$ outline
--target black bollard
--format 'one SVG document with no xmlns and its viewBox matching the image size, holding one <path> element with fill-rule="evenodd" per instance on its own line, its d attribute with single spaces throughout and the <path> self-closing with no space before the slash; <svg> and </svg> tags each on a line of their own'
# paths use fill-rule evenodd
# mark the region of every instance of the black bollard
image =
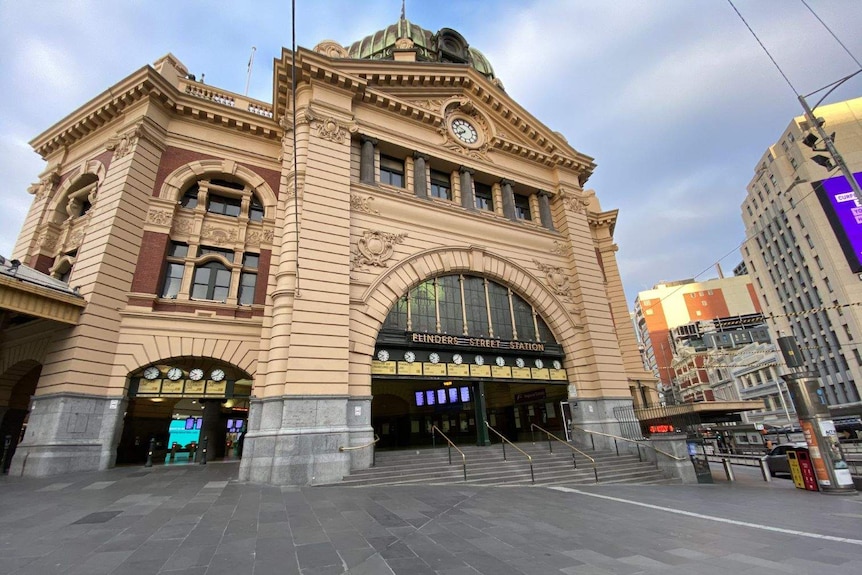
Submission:
<svg viewBox="0 0 862 575">
<path fill-rule="evenodd" d="M 155 446 L 155 439 L 151 438 L 149 445 L 146 462 L 145 463 L 145 467 L 152 467 L 153 463 L 152 459 Z"/>
<path fill-rule="evenodd" d="M 205 436 L 202 441 L 201 448 L 201 457 L 200 464 L 204 466 L 207 462 L 207 450 L 208 438 Z"/>
<path fill-rule="evenodd" d="M 5 474 L 7 473 L 6 465 L 9 449 L 11 445 L 11 435 L 6 435 L 4 439 L 3 450 L 2 458 L 0 458 L 0 473 Z"/>
</svg>

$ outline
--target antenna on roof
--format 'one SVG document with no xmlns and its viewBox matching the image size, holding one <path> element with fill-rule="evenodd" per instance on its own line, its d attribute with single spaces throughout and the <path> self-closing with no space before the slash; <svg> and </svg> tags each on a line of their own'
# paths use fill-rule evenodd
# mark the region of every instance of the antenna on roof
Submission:
<svg viewBox="0 0 862 575">
<path fill-rule="evenodd" d="M 247 81 L 244 95 L 247 96 L 249 88 L 250 80 L 251 75 L 253 66 L 255 51 L 256 53 L 256 47 L 253 46 L 247 68 Z"/>
</svg>

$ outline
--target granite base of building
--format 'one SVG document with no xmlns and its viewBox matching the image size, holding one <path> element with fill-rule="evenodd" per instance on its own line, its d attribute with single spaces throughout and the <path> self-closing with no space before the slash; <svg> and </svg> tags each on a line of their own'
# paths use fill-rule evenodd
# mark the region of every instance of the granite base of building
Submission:
<svg viewBox="0 0 862 575">
<path fill-rule="evenodd" d="M 698 484 L 697 474 L 690 458 L 688 450 L 686 434 L 662 434 L 649 439 L 649 443 L 657 450 L 644 450 L 648 460 L 654 461 L 659 469 L 663 471 L 665 475 L 679 479 L 685 484 Z"/>
<path fill-rule="evenodd" d="M 239 476 L 240 480 L 281 485 L 308 485 L 338 482 L 353 469 L 370 466 L 370 455 L 353 454 L 348 448 L 373 440 L 373 431 L 370 427 L 370 398 L 358 398 L 327 396 L 285 396 L 251 401 L 248 432 L 245 437 Z"/>
<path fill-rule="evenodd" d="M 9 469 L 9 475 L 36 477 L 48 476 L 72 472 L 102 470 L 112 467 L 116 460 L 116 450 L 127 400 L 123 398 L 115 398 L 66 393 L 34 397 L 31 404 L 27 428 L 23 441 L 18 444 Z"/>
<path fill-rule="evenodd" d="M 586 399 L 570 396 L 569 400 L 572 416 L 572 442 L 581 449 L 604 451 L 613 451 L 618 448 L 620 453 L 636 453 L 638 448 L 635 444 L 618 440 L 615 444 L 613 436 L 625 437 L 619 421 L 614 412 L 614 408 L 624 408 L 630 411 L 633 404 L 631 398 L 594 398 Z"/>
</svg>

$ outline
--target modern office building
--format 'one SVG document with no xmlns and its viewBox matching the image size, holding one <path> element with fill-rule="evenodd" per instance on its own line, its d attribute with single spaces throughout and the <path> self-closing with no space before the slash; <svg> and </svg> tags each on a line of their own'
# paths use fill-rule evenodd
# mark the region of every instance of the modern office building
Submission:
<svg viewBox="0 0 862 575">
<path fill-rule="evenodd" d="M 613 234 L 618 212 L 602 208 L 595 193 L 584 187 L 594 168 L 593 159 L 569 146 L 564 137 L 541 123 L 507 94 L 488 60 L 453 29 L 430 32 L 404 19 L 346 47 L 331 41 L 274 58 L 272 102 L 255 100 L 199 82 L 170 54 L 122 79 L 31 141 L 47 165 L 30 191 L 34 199 L 2 283 L 3 326 L 0 403 L 7 432 L 17 440 L 10 473 L 36 476 L 143 461 L 149 446 L 182 458 L 208 440 L 209 456 L 241 455 L 241 479 L 280 484 L 324 483 L 370 465 L 375 435 L 381 448 L 425 445 L 436 428 L 457 442 L 488 443 L 487 423 L 514 440 L 536 423 L 558 432 L 567 413 L 581 427 L 617 433 L 614 408 L 653 402 L 654 380 L 641 363 L 617 267 Z"/>
<path fill-rule="evenodd" d="M 721 277 L 700 282 L 691 279 L 659 283 L 651 289 L 639 293 L 634 304 L 638 332 L 644 347 L 644 355 L 654 373 L 660 380 L 663 389 L 668 391 L 672 388 L 674 373 L 673 366 L 676 344 L 672 331 L 676 328 L 710 320 L 747 316 L 761 311 L 749 278 L 744 276 Z"/>
<path fill-rule="evenodd" d="M 861 412 L 860 391 L 862 387 L 862 268 L 862 204 L 852 193 L 850 185 L 837 169 L 804 115 L 793 119 L 775 144 L 770 146 L 757 164 L 741 208 L 746 230 L 746 240 L 742 250 L 744 261 L 773 332 L 780 335 L 794 335 L 802 352 L 806 368 L 819 373 L 833 415 L 849 415 Z M 814 114 L 823 121 L 826 132 L 834 135 L 834 143 L 858 181 L 862 170 L 862 97 L 851 100 L 818 107 Z"/>
</svg>

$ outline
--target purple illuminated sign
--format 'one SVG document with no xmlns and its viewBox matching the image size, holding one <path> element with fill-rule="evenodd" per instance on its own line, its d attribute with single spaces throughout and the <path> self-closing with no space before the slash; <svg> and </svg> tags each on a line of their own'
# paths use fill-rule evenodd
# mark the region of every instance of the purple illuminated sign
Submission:
<svg viewBox="0 0 862 575">
<path fill-rule="evenodd" d="M 838 176 L 812 184 L 825 211 L 843 251 L 854 273 L 862 273 L 862 203 L 857 201 L 849 183 L 844 176 Z M 862 186 L 862 172 L 854 174 L 855 181 Z"/>
</svg>

